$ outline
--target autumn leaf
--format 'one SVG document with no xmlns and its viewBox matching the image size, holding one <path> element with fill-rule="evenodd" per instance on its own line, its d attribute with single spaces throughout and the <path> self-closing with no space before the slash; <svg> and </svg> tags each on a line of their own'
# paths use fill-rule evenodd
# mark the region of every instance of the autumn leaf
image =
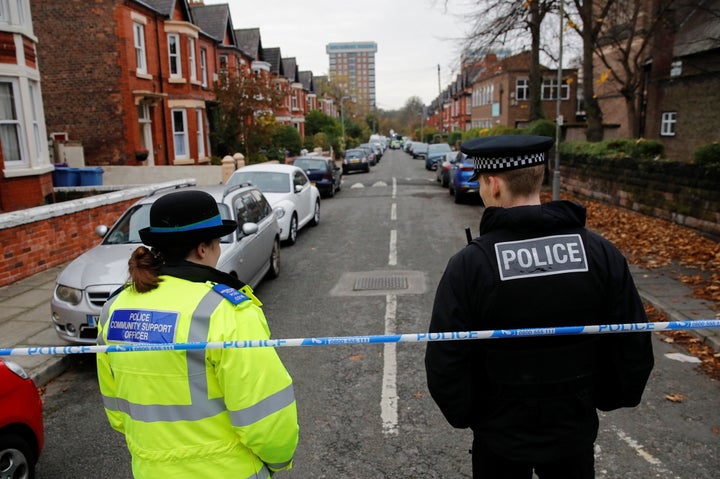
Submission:
<svg viewBox="0 0 720 479">
<path fill-rule="evenodd" d="M 356 361 L 364 359 L 364 355 L 360 354 L 356 354 L 358 355 L 353 355 L 349 357 L 349 360 L 352 361 Z"/>
<path fill-rule="evenodd" d="M 681 394 L 669 394 L 665 396 L 665 399 L 669 400 L 669 401 L 677 403 L 682 402 L 686 399 L 687 399 L 687 397 Z"/>
</svg>

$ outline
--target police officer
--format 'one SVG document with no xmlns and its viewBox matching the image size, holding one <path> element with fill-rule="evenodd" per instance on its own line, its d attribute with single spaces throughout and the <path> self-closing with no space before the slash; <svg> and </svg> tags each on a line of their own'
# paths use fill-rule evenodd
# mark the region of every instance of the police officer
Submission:
<svg viewBox="0 0 720 479">
<path fill-rule="evenodd" d="M 480 236 L 451 258 L 436 291 L 429 330 L 433 332 L 507 329 L 600 324 L 647 323 L 647 318 L 624 257 L 610 242 L 585 228 L 586 210 L 582 205 L 568 201 L 540 202 L 546 155 L 554 141 L 548 137 L 511 135 L 473 139 L 463 143 L 460 150 L 475 159 L 475 175 L 485 207 L 480 225 Z M 589 336 L 585 335 L 440 342 L 428 342 L 425 359 L 428 386 L 434 400 L 452 427 L 473 429 L 472 461 L 474 478 L 531 479 L 533 472 L 542 479 L 585 479 L 594 477 L 594 444 L 598 428 L 597 408 L 605 411 L 638 405 L 654 362 L 649 332 Z"/>
<path fill-rule="evenodd" d="M 132 469 L 135 478 L 267 478 L 277 471 L 290 468 L 298 440 L 298 422 L 292 380 L 273 348 L 124 352 L 97 355 L 98 378 L 105 409 L 111 426 L 124 434 L 132 457 Z M 98 344 L 171 343 L 268 339 L 270 332 L 259 302 L 249 287 L 215 268 L 220 255 L 220 237 L 236 232 L 237 223 L 222 219 L 215 201 L 207 192 L 189 190 L 166 194 L 155 201 L 150 210 L 150 227 L 140 230 L 140 237 L 152 250 L 142 246 L 136 249 L 129 261 L 130 283 L 105 304 L 100 320 Z"/>
</svg>

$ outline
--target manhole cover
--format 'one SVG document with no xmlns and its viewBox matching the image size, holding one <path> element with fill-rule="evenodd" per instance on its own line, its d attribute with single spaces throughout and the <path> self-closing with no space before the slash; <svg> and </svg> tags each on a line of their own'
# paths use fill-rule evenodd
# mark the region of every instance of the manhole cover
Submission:
<svg viewBox="0 0 720 479">
<path fill-rule="evenodd" d="M 407 277 L 401 276 L 389 276 L 385 277 L 363 277 L 357 278 L 354 284 L 353 290 L 356 291 L 381 290 L 389 290 L 408 289 L 408 284 Z"/>
</svg>

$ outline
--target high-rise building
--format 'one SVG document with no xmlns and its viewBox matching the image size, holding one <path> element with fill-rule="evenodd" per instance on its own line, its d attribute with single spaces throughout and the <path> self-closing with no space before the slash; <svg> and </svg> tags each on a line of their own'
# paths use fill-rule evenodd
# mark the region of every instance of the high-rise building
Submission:
<svg viewBox="0 0 720 479">
<path fill-rule="evenodd" d="M 326 51 L 329 56 L 329 79 L 335 83 L 355 101 L 359 110 L 369 111 L 375 108 L 376 95 L 375 84 L 375 54 L 377 50 L 377 43 L 369 41 L 364 42 L 353 42 L 331 43 L 327 44 Z"/>
</svg>

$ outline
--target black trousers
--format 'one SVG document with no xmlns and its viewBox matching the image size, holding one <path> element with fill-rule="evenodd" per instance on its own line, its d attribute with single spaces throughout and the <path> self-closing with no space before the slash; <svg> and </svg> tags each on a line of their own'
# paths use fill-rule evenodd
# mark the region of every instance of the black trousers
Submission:
<svg viewBox="0 0 720 479">
<path fill-rule="evenodd" d="M 504 457 L 493 452 L 479 440 L 473 441 L 472 455 L 473 479 L 532 479 L 534 473 L 541 479 L 595 479 L 594 464 L 594 447 L 590 447 L 582 452 L 551 462 L 520 462 Z"/>
</svg>

